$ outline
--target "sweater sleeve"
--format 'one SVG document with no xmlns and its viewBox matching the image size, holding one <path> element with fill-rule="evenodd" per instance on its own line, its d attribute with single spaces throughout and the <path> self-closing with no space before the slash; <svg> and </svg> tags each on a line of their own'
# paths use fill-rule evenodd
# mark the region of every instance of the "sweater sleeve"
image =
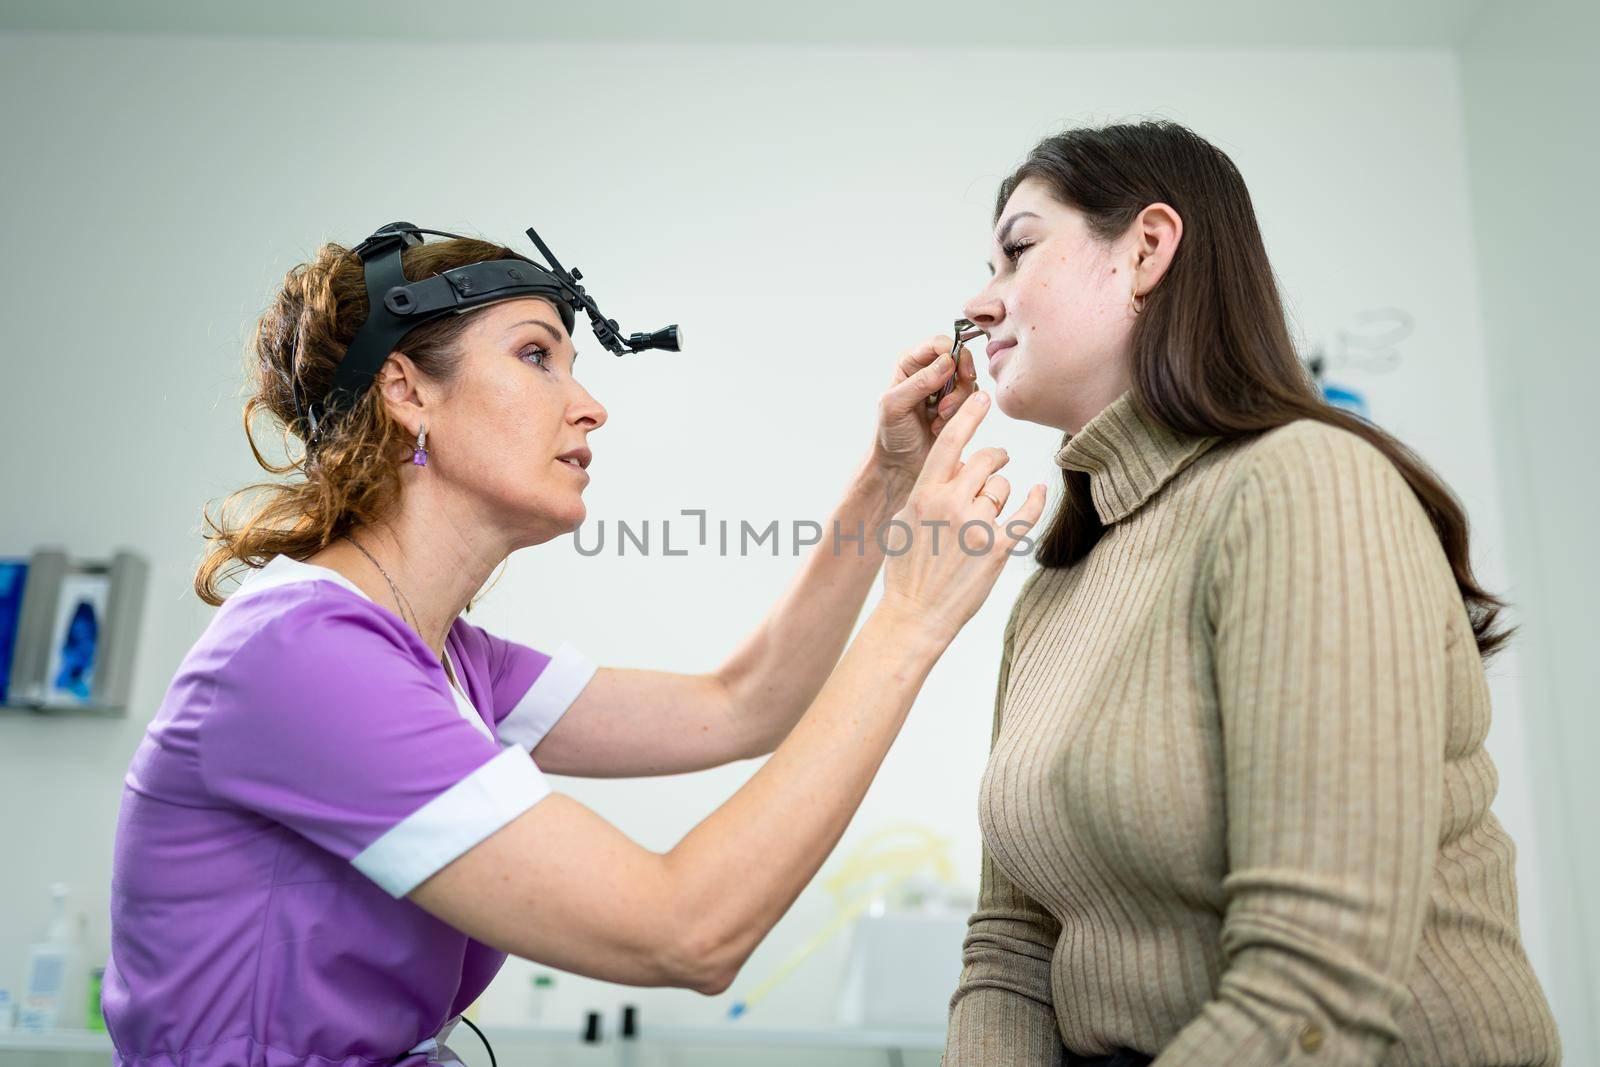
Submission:
<svg viewBox="0 0 1600 1067">
<path fill-rule="evenodd" d="M 1242 1067 L 1377 1065 L 1399 1033 L 1395 1017 L 1409 1002 L 1406 981 L 1417 954 L 1437 845 L 1442 810 L 1445 697 L 1446 593 L 1457 596 L 1435 532 L 1408 486 L 1382 453 L 1349 432 L 1306 423 L 1265 439 L 1240 475 L 1219 536 L 1208 594 L 1225 771 L 1228 863 L 1221 941 L 1224 965 L 1216 994 L 1160 1053 L 1158 1067 L 1213 1063 Z"/>
<path fill-rule="evenodd" d="M 1051 988 L 1051 959 L 1061 930 L 1056 920 L 1009 879 L 983 848 L 979 898 L 963 946 L 963 969 L 951 1001 L 943 1067 L 1010 1067 L 1014 1065 L 1062 1065 L 1066 1056 L 1058 1031 Z M 1019 613 L 1028 591 L 1025 585 L 1006 626 L 995 703 L 991 743 L 998 737 Z"/>
</svg>

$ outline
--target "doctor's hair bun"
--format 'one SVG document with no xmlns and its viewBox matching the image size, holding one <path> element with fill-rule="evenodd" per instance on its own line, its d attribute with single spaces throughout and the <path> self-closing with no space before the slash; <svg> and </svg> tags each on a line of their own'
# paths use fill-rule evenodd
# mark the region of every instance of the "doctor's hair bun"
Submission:
<svg viewBox="0 0 1600 1067">
<path fill-rule="evenodd" d="M 273 475 L 291 475 L 289 479 L 252 484 L 227 496 L 214 519 L 208 505 L 203 511 L 202 538 L 209 543 L 193 583 L 198 597 L 213 606 L 224 602 L 219 587 L 224 577 L 264 565 L 279 553 L 304 560 L 356 525 L 384 515 L 399 498 L 399 466 L 409 459 L 414 441 L 402 425 L 392 418 L 374 386 L 336 419 L 322 426 L 315 448 L 306 450 L 310 431 L 297 414 L 292 385 L 298 379 L 303 404 L 327 395 L 338 364 L 368 313 L 363 263 L 352 250 L 332 241 L 319 247 L 314 258 L 290 268 L 257 323 L 246 352 L 243 418 L 246 439 L 258 465 Z M 472 313 L 436 319 L 411 331 L 396 345 L 426 378 L 446 384 L 456 376 L 458 342 L 475 317 Z M 503 245 L 471 239 L 446 239 L 404 249 L 401 269 L 413 282 L 467 264 L 517 256 Z M 282 441 L 282 460 L 275 463 L 258 448 L 255 430 L 262 419 Z"/>
</svg>

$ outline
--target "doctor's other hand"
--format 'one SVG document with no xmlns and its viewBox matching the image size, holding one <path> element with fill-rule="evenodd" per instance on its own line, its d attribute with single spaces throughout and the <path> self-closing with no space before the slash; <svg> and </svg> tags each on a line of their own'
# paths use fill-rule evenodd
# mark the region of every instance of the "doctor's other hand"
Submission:
<svg viewBox="0 0 1600 1067">
<path fill-rule="evenodd" d="M 911 482 L 920 471 L 931 446 L 952 415 L 976 389 L 976 373 L 972 355 L 963 345 L 952 359 L 953 338 L 940 334 L 900 353 L 888 388 L 881 398 L 874 455 L 880 468 L 898 481 Z M 954 374 L 957 386 L 932 415 L 927 411 L 925 401 L 939 391 Z"/>
<path fill-rule="evenodd" d="M 883 536 L 886 547 L 885 591 L 881 608 L 915 620 L 946 641 L 952 639 L 985 601 L 1010 552 L 1040 519 L 1046 499 L 1044 484 L 1033 485 L 1023 503 L 1007 518 L 1002 518 L 1011 492 L 1010 482 L 996 472 L 1010 460 L 1004 448 L 979 448 L 963 461 L 961 453 L 992 404 L 988 394 L 974 392 L 953 412 L 942 434 L 934 441 L 907 501 Z"/>
</svg>

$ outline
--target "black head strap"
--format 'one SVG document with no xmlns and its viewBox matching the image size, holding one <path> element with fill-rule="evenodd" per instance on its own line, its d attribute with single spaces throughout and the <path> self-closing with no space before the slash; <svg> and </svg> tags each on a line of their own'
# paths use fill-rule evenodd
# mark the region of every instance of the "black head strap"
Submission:
<svg viewBox="0 0 1600 1067">
<path fill-rule="evenodd" d="M 544 298 L 556 308 L 570 337 L 578 309 L 587 312 L 598 340 L 617 355 L 653 348 L 679 351 L 682 337 L 676 324 L 648 335 L 634 334 L 623 342 L 615 320 L 606 320 L 580 283 L 581 273 L 563 268 L 531 228 L 526 233 L 550 261 L 551 268 L 522 257 L 467 264 L 415 282 L 408 281 L 402 270 L 403 250 L 423 244 L 422 233 L 461 239 L 460 235 L 424 229 L 398 221 L 382 227 L 353 249 L 362 260 L 370 310 L 335 371 L 334 381 L 324 399 L 307 403 L 297 374 L 292 382 L 295 407 L 309 448 L 326 422 L 354 404 L 371 384 L 383 362 L 409 332 L 429 321 L 506 300 L 533 297 Z"/>
</svg>

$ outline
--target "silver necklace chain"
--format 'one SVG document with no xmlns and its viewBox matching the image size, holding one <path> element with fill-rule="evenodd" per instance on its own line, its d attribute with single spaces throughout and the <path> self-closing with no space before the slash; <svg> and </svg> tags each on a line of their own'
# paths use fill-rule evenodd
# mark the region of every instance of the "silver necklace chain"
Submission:
<svg viewBox="0 0 1600 1067">
<path fill-rule="evenodd" d="M 409 602 L 400 592 L 395 584 L 381 565 L 366 549 L 349 534 L 344 534 L 344 538 L 357 548 L 378 570 L 389 586 L 398 606 L 409 616 L 410 626 L 421 636 L 420 626 L 417 621 L 416 615 Z M 441 666 L 445 662 L 441 657 Z"/>
</svg>

